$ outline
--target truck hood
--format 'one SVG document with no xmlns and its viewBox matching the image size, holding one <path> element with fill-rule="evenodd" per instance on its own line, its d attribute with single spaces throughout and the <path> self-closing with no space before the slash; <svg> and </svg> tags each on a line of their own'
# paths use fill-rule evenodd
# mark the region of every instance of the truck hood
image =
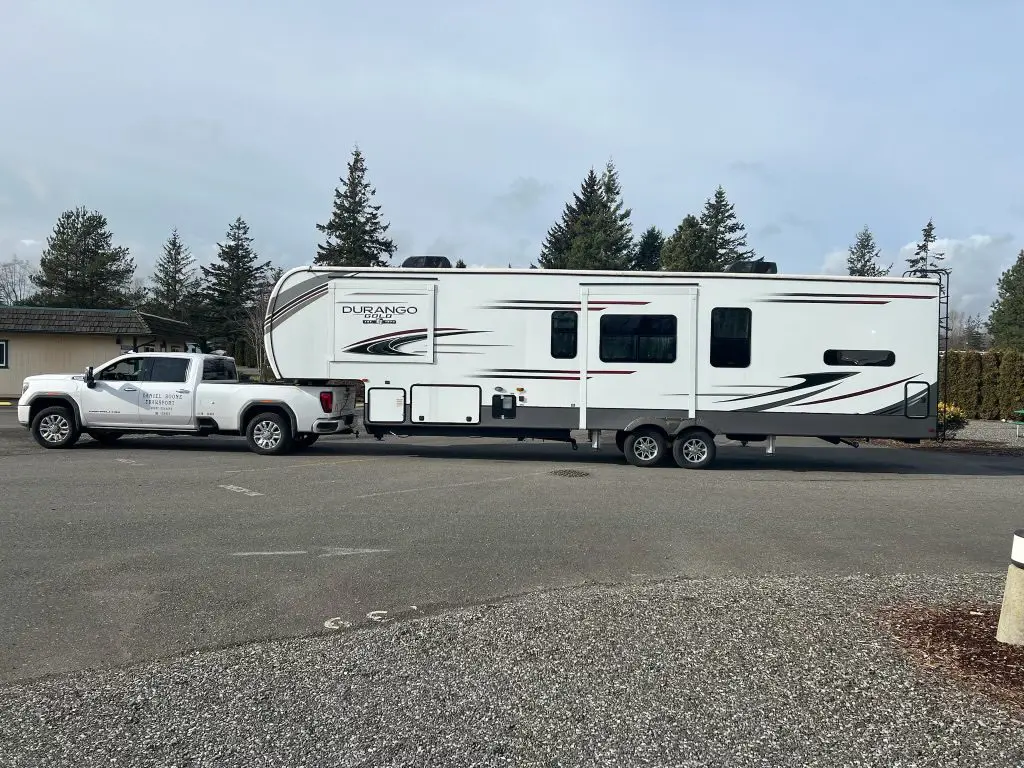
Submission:
<svg viewBox="0 0 1024 768">
<path fill-rule="evenodd" d="M 24 378 L 24 381 L 29 382 L 34 382 L 53 381 L 57 380 L 61 381 L 72 380 L 84 380 L 84 373 L 72 374 L 43 374 L 31 375 Z"/>
</svg>

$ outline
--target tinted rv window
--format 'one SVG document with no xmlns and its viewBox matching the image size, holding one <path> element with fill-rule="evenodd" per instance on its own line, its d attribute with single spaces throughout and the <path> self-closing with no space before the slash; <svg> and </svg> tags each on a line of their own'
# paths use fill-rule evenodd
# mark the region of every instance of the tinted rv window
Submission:
<svg viewBox="0 0 1024 768">
<path fill-rule="evenodd" d="M 841 350 L 829 349 L 824 354 L 824 364 L 832 366 L 874 366 L 889 367 L 895 364 L 895 356 L 892 351 L 882 350 Z"/>
<path fill-rule="evenodd" d="M 578 316 L 575 311 L 554 311 L 551 317 L 551 357 L 558 359 L 571 359 L 577 356 L 577 338 Z"/>
<path fill-rule="evenodd" d="M 751 337 L 752 315 L 750 308 L 720 308 L 712 309 L 711 317 L 710 362 L 713 367 L 722 368 L 749 368 L 751 356 Z"/>
<path fill-rule="evenodd" d="M 221 358 L 208 358 L 204 360 L 203 371 L 203 381 L 220 381 L 227 380 L 232 381 L 236 379 L 236 368 L 232 361 Z"/>
<path fill-rule="evenodd" d="M 606 315 L 601 317 L 600 330 L 600 359 L 604 362 L 631 363 L 670 363 L 676 360 L 676 317 L 671 315 Z"/>
</svg>

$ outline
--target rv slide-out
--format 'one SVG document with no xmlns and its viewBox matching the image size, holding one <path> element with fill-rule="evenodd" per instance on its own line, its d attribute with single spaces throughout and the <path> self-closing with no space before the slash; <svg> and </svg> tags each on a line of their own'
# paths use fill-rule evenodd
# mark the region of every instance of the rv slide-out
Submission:
<svg viewBox="0 0 1024 768">
<path fill-rule="evenodd" d="M 266 317 L 265 344 L 272 369 L 280 379 L 320 382 L 361 380 L 365 388 L 363 427 L 370 434 L 499 436 L 572 441 L 573 430 L 588 430 L 595 441 L 607 430 L 632 464 L 648 467 L 672 456 L 680 466 L 701 468 L 714 461 L 716 435 L 774 445 L 774 436 L 812 436 L 831 440 L 878 437 L 918 440 L 936 437 L 940 310 L 940 281 L 930 278 L 863 278 L 740 273 L 717 274 L 386 268 L 364 269 L 303 267 L 286 272 L 273 290 Z"/>
</svg>

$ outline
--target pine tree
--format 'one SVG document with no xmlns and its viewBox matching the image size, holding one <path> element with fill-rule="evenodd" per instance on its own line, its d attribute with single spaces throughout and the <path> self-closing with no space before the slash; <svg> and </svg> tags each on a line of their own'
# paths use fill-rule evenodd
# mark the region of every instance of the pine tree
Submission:
<svg viewBox="0 0 1024 768">
<path fill-rule="evenodd" d="M 364 267 L 385 267 L 397 249 L 395 242 L 385 235 L 391 224 L 382 221 L 381 206 L 372 202 L 377 191 L 366 179 L 366 163 L 357 145 L 347 166 L 347 176 L 335 190 L 332 214 L 328 224 L 316 224 L 316 228 L 326 235 L 325 241 L 318 245 L 318 251 L 314 260 L 317 265 Z"/>
<path fill-rule="evenodd" d="M 249 358 L 254 350 L 246 350 L 244 335 L 246 317 L 252 304 L 256 302 L 270 267 L 270 261 L 259 263 L 257 255 L 252 246 L 253 241 L 247 223 L 239 216 L 228 228 L 225 241 L 218 244 L 217 261 L 208 266 L 201 267 L 204 278 L 204 316 L 208 338 L 222 340 L 231 354 L 244 360 Z"/>
<path fill-rule="evenodd" d="M 892 265 L 883 269 L 880 265 L 879 259 L 881 251 L 876 245 L 873 235 L 866 225 L 857 235 L 854 244 L 849 247 L 847 260 L 848 274 L 852 276 L 878 277 L 888 275 Z"/>
<path fill-rule="evenodd" d="M 156 263 L 152 279 L 152 308 L 155 313 L 171 318 L 185 320 L 193 307 L 200 284 L 197 278 L 194 259 L 175 228 L 165 243 L 163 249 L 163 254 Z"/>
<path fill-rule="evenodd" d="M 998 349 L 1012 349 L 1024 352 L 1024 249 L 1022 249 L 1013 265 L 1002 274 L 997 284 L 997 297 L 992 307 L 988 322 L 988 330 L 992 337 L 992 346 Z"/>
<path fill-rule="evenodd" d="M 907 259 L 908 270 L 923 269 L 935 269 L 944 258 L 944 254 L 932 251 L 932 247 L 936 240 L 934 224 L 931 218 L 922 230 L 922 239 L 917 245 L 914 255 Z"/>
<path fill-rule="evenodd" d="M 636 271 L 658 271 L 661 266 L 661 255 L 665 243 L 665 239 L 660 230 L 654 225 L 644 231 L 638 243 L 635 255 L 630 269 Z"/>
<path fill-rule="evenodd" d="M 572 200 L 565 205 L 561 219 L 549 229 L 541 249 L 539 267 L 549 269 L 608 270 L 626 270 L 633 259 L 632 231 L 628 221 L 631 212 L 622 206 L 617 176 L 610 162 L 600 177 L 592 167 Z"/>
<path fill-rule="evenodd" d="M 719 271 L 717 258 L 708 241 L 707 234 L 697 216 L 689 213 L 666 240 L 661 251 L 661 269 L 668 271 L 689 272 L 704 272 Z"/>
<path fill-rule="evenodd" d="M 82 308 L 117 308 L 134 307 L 138 297 L 133 281 L 136 266 L 126 247 L 113 245 L 113 239 L 106 218 L 97 211 L 88 211 L 84 206 L 62 212 L 47 242 L 47 246 L 41 257 L 38 271 L 30 278 L 39 291 L 38 300 L 43 305 Z"/>
<path fill-rule="evenodd" d="M 459 258 L 455 264 L 455 268 L 459 268 L 463 269 L 467 268 L 467 266 L 463 259 Z"/>
<path fill-rule="evenodd" d="M 615 268 L 628 268 L 635 260 L 635 246 L 631 221 L 632 208 L 626 208 L 623 202 L 618 173 L 613 163 L 609 159 L 601 177 L 603 198 L 606 209 L 607 247 L 611 263 L 619 265 Z"/>
<path fill-rule="evenodd" d="M 707 246 L 714 259 L 711 265 L 714 271 L 721 271 L 731 263 L 752 260 L 755 251 L 747 246 L 745 227 L 736 217 L 734 206 L 727 198 L 724 188 L 719 184 L 713 196 L 706 201 L 699 220 L 706 239 Z"/>
</svg>

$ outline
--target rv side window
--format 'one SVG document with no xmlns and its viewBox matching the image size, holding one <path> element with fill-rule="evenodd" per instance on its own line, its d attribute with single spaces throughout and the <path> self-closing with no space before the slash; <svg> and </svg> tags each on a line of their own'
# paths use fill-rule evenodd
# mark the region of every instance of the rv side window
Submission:
<svg viewBox="0 0 1024 768">
<path fill-rule="evenodd" d="M 825 352 L 823 357 L 825 365 L 836 366 L 869 366 L 892 367 L 895 362 L 895 356 L 892 351 L 882 350 L 840 350 L 830 349 Z"/>
<path fill-rule="evenodd" d="M 603 315 L 600 324 L 600 359 L 604 362 L 629 363 L 673 363 L 676 358 L 676 317 L 671 315 Z"/>
<path fill-rule="evenodd" d="M 750 308 L 727 308 L 719 307 L 711 311 L 710 364 L 717 368 L 749 368 L 751 356 L 751 338 L 752 314 Z"/>
<path fill-rule="evenodd" d="M 578 322 L 577 311 L 554 311 L 551 317 L 551 357 L 558 359 L 572 359 L 576 357 L 578 340 L 577 334 Z"/>
</svg>

